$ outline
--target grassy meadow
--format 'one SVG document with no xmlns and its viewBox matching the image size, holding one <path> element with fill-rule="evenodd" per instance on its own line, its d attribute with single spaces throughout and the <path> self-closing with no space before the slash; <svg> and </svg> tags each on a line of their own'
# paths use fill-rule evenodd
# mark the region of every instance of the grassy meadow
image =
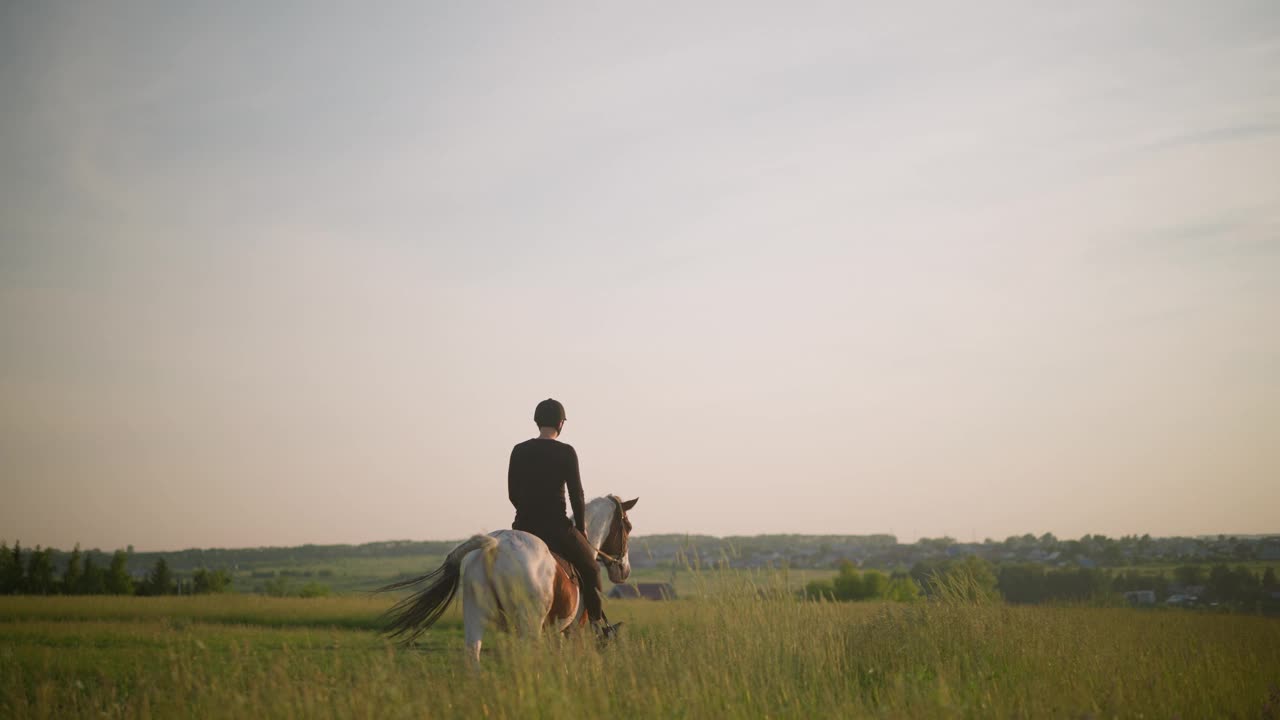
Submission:
<svg viewBox="0 0 1280 720">
<path fill-rule="evenodd" d="M 901 605 L 804 602 L 721 579 L 722 592 L 673 602 L 613 601 L 610 617 L 627 622 L 622 640 L 601 650 L 585 637 L 525 639 L 489 634 L 481 670 L 474 671 L 464 662 L 458 605 L 413 648 L 392 646 L 377 635 L 378 617 L 391 598 L 349 597 L 298 599 L 234 595 L 187 597 L 0 597 L 0 718 L 289 717 L 387 718 L 450 717 L 542 718 L 626 716 L 693 718 L 722 717 L 1036 717 L 1256 718 L 1280 716 L 1280 621 L 1263 617 L 1181 611 L 947 603 Z"/>
<path fill-rule="evenodd" d="M 285 589 L 296 590 L 312 583 L 323 586 L 334 594 L 360 593 L 385 584 L 392 577 L 419 575 L 441 564 L 445 556 L 436 554 L 417 554 L 413 555 L 324 559 L 320 561 L 294 561 L 277 563 L 260 563 L 232 572 L 233 583 L 232 590 L 239 592 L 261 592 L 264 585 L 272 579 L 283 579 Z"/>
<path fill-rule="evenodd" d="M 262 586 L 274 578 L 283 579 L 286 589 L 296 590 L 312 583 L 323 586 L 334 595 L 360 594 L 385 584 L 392 578 L 416 576 L 435 568 L 443 562 L 445 556 L 433 554 L 328 559 L 314 562 L 264 563 L 231 572 L 234 581 L 231 590 L 245 593 L 262 592 Z M 634 570 L 631 582 L 671 582 L 680 597 L 689 597 L 709 592 L 717 593 L 724 581 L 722 574 L 681 567 L 675 569 L 650 567 Z M 835 569 L 795 569 L 788 572 L 787 584 L 798 589 L 810 581 L 835 576 Z M 776 571 L 760 570 L 735 570 L 727 575 L 763 577 L 773 575 Z M 611 585 L 603 578 L 606 593 Z"/>
</svg>

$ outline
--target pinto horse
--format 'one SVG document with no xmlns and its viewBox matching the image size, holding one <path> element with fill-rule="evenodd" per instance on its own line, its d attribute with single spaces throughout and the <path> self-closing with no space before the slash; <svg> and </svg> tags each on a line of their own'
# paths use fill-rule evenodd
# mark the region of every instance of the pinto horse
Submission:
<svg viewBox="0 0 1280 720">
<path fill-rule="evenodd" d="M 452 549 L 443 565 L 430 573 L 378 588 L 378 592 L 414 587 L 419 589 L 389 609 L 386 632 L 409 643 L 434 624 L 445 611 L 461 584 L 463 588 L 463 612 L 467 654 L 478 662 L 484 630 L 493 625 L 527 635 L 547 627 L 566 633 L 575 623 L 586 623 L 580 584 L 570 565 L 554 555 L 540 538 L 519 530 L 499 530 L 486 535 L 475 535 Z M 598 553 L 596 561 L 605 563 L 611 582 L 622 583 L 630 576 L 629 537 L 632 527 L 627 515 L 639 498 L 627 501 L 611 495 L 591 500 L 585 507 L 585 536 Z"/>
</svg>

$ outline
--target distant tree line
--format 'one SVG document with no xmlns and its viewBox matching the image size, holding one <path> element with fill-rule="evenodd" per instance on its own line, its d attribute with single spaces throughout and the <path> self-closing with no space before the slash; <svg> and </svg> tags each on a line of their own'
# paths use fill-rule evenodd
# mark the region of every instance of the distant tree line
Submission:
<svg viewBox="0 0 1280 720">
<path fill-rule="evenodd" d="M 0 594 L 56 595 L 142 595 L 199 594 L 225 592 L 230 588 L 232 578 L 226 570 L 196 569 L 190 578 L 176 578 L 163 557 L 157 558 L 150 572 L 136 582 L 128 570 L 129 555 L 123 550 L 115 550 L 106 566 L 99 565 L 94 558 L 101 553 L 82 553 L 78 544 L 69 555 L 60 575 L 56 573 L 52 549 L 37 547 L 25 551 L 17 541 L 11 548 L 0 542 Z"/>
<path fill-rule="evenodd" d="M 296 589 L 290 585 L 287 573 L 281 574 L 265 582 L 259 587 L 255 587 L 255 591 L 273 597 L 299 597 L 308 598 L 329 596 L 332 592 L 329 586 L 315 582 L 308 582 Z"/>
<path fill-rule="evenodd" d="M 1171 576 L 1161 571 L 1152 573 L 1135 570 L 1111 571 L 1103 569 L 1073 568 L 1056 569 L 1027 564 L 1010 564 L 999 567 L 998 589 L 1008 602 L 1021 603 L 1096 601 L 1134 591 L 1149 591 L 1160 601 L 1182 594 L 1184 604 L 1212 604 L 1238 609 L 1269 608 L 1274 602 L 1270 594 L 1276 590 L 1276 573 L 1271 567 L 1259 574 L 1240 564 L 1234 567 L 1221 563 L 1208 567 L 1201 565 L 1185 565 L 1174 568 Z"/>
<path fill-rule="evenodd" d="M 683 535 L 651 535 L 634 537 L 632 565 L 637 568 L 662 567 L 829 568 L 847 559 L 862 567 L 909 568 L 918 562 L 972 554 L 996 564 L 1025 562 L 1057 567 L 1065 566 L 1122 568 L 1138 565 L 1190 563 L 1237 563 L 1280 560 L 1280 536 L 1243 536 L 1153 537 L 1149 535 L 1108 536 L 1093 533 L 1076 539 L 1060 539 L 1052 533 L 1028 534 L 966 542 L 951 537 L 921 538 L 911 543 L 899 543 L 894 535 L 838 536 L 771 535 L 723 537 Z"/>
<path fill-rule="evenodd" d="M 912 601 L 919 599 L 961 595 L 970 600 L 1000 599 L 1017 604 L 1060 603 L 1114 603 L 1126 592 L 1147 590 L 1160 601 L 1182 593 L 1190 605 L 1215 605 L 1226 609 L 1280 611 L 1280 603 L 1271 596 L 1278 591 L 1276 573 L 1271 567 L 1260 574 L 1240 565 L 1186 565 L 1175 568 L 1171 576 L 1133 570 L 1118 572 L 1094 568 L 1056 568 L 1030 563 L 1013 563 L 996 566 L 975 555 L 919 562 L 908 572 L 887 574 L 873 569 L 861 570 L 846 560 L 834 578 L 807 583 L 804 592 L 809 597 L 845 601 L 873 600 Z"/>
<path fill-rule="evenodd" d="M 202 567 L 221 567 L 240 569 L 268 566 L 278 567 L 305 564 L 323 564 L 346 559 L 387 558 L 420 555 L 446 555 L 459 541 L 387 541 L 353 545 L 305 545 L 293 547 L 269 547 L 226 549 L 193 549 L 159 552 L 131 552 L 131 561 L 149 567 L 162 555 L 174 569 L 192 569 Z"/>
</svg>

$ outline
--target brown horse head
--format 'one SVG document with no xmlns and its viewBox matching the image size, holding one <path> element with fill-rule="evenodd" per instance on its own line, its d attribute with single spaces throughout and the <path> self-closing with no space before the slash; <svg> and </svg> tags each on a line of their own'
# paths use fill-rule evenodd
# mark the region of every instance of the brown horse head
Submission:
<svg viewBox="0 0 1280 720">
<path fill-rule="evenodd" d="M 629 536 L 632 530 L 632 525 L 627 514 L 638 502 L 638 497 L 625 502 L 615 495 L 608 495 L 615 505 L 609 528 L 599 548 L 600 560 L 605 563 L 610 580 L 616 584 L 624 583 L 630 575 L 629 548 Z"/>
</svg>

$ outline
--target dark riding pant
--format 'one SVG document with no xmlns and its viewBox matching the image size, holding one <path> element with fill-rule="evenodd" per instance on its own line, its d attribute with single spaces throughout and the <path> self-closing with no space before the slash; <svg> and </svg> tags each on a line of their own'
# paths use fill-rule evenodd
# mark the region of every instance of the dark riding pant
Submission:
<svg viewBox="0 0 1280 720">
<path fill-rule="evenodd" d="M 513 529 L 529 532 L 543 540 L 552 552 L 564 558 L 574 566 L 580 577 L 584 606 L 590 620 L 594 622 L 602 618 L 601 579 L 595 551 L 582 533 L 569 523 L 549 523 L 545 526 L 529 526 L 518 521 L 513 524 Z"/>
</svg>

